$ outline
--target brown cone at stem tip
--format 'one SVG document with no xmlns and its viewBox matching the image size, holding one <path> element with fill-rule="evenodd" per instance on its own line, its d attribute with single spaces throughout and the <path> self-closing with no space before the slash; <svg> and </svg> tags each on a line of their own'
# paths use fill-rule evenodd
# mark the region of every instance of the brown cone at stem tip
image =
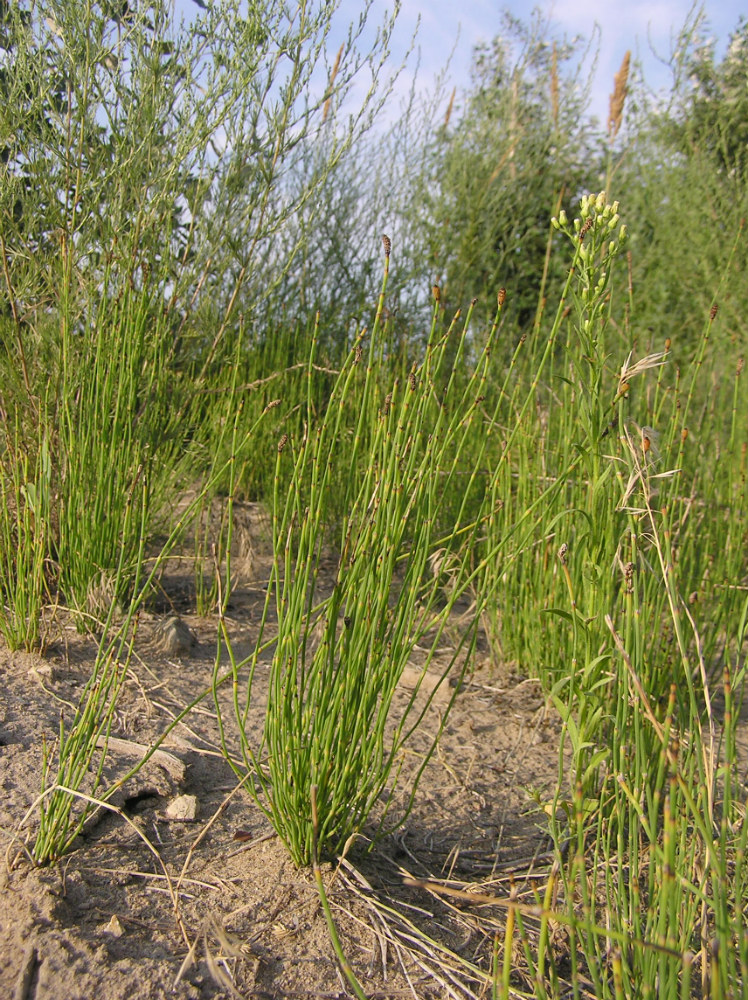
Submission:
<svg viewBox="0 0 748 1000">
<path fill-rule="evenodd" d="M 382 242 L 384 250 L 385 256 L 389 258 L 391 251 L 391 240 L 386 234 L 382 234 Z"/>
</svg>

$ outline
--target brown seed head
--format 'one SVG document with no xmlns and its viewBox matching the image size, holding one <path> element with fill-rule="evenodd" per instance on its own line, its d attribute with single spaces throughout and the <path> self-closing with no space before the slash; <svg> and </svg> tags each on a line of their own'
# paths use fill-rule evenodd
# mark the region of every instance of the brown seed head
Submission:
<svg viewBox="0 0 748 1000">
<path fill-rule="evenodd" d="M 506 300 L 507 293 L 506 288 L 503 287 L 499 289 L 497 296 L 498 307 L 502 308 Z"/>
<path fill-rule="evenodd" d="M 382 242 L 384 250 L 385 257 L 389 258 L 391 251 L 391 240 L 386 234 L 382 234 Z"/>
<path fill-rule="evenodd" d="M 449 123 L 453 109 L 454 102 L 456 94 L 456 87 L 454 87 L 450 98 L 444 121 L 444 128 L 446 129 Z"/>
<path fill-rule="evenodd" d="M 283 451 L 288 441 L 288 434 L 284 433 L 280 439 L 278 443 L 277 449 L 279 454 Z"/>
<path fill-rule="evenodd" d="M 416 376 L 414 372 L 410 372 L 408 376 L 408 380 L 409 386 L 411 391 L 415 391 L 417 387 L 417 380 Z"/>
<path fill-rule="evenodd" d="M 665 351 L 669 351 L 671 346 L 671 339 L 669 336 L 665 341 Z"/>
<path fill-rule="evenodd" d="M 441 297 L 441 293 L 440 286 L 435 283 L 432 287 L 432 291 L 433 297 L 437 303 L 440 302 Z"/>
<path fill-rule="evenodd" d="M 714 321 L 717 315 L 719 307 L 717 303 L 713 303 L 710 309 L 710 321 Z"/>
<path fill-rule="evenodd" d="M 558 558 L 562 565 L 566 565 L 566 559 L 568 552 L 568 545 L 564 542 L 558 550 L 557 554 Z"/>
<path fill-rule="evenodd" d="M 362 358 L 363 353 L 362 348 L 360 344 L 356 344 L 354 352 L 354 364 L 359 364 Z"/>
<path fill-rule="evenodd" d="M 385 417 L 389 412 L 392 400 L 392 392 L 389 392 L 385 397 L 382 410 Z"/>
<path fill-rule="evenodd" d="M 341 44 L 332 68 L 327 90 L 327 96 L 324 105 L 322 119 L 324 123 L 327 119 L 330 111 L 334 83 L 339 67 L 344 48 L 344 44 Z"/>
<path fill-rule="evenodd" d="M 681 440 L 684 444 L 687 439 L 689 433 L 687 428 L 683 428 L 681 432 Z"/>
<path fill-rule="evenodd" d="M 624 106 L 628 91 L 627 85 L 630 67 L 630 61 L 631 55 L 630 51 L 626 51 L 619 70 L 614 77 L 614 90 L 610 97 L 608 122 L 607 123 L 609 139 L 613 139 L 621 128 Z"/>
<path fill-rule="evenodd" d="M 744 368 L 745 359 L 742 355 L 738 360 L 736 368 L 736 376 L 740 376 Z"/>
</svg>

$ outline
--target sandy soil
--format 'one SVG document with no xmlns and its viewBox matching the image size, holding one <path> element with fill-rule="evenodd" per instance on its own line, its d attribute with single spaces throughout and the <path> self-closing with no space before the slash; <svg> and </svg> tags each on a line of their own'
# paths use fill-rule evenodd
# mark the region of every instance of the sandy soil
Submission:
<svg viewBox="0 0 748 1000">
<path fill-rule="evenodd" d="M 209 696 L 170 735 L 159 758 L 153 758 L 114 800 L 122 814 L 101 811 L 59 865 L 32 868 L 15 838 L 33 838 L 35 813 L 22 829 L 20 823 L 39 791 L 43 738 L 54 739 L 61 710 L 69 721 L 91 668 L 96 648 L 58 614 L 44 658 L 0 649 L 0 824 L 7 846 L 6 862 L 0 864 L 0 996 L 21 1000 L 113 1000 L 117 998 L 342 997 L 350 994 L 333 951 L 312 873 L 295 869 L 260 809 L 243 790 L 219 750 L 215 709 Z M 500 907 L 472 907 L 405 884 L 405 878 L 450 880 L 450 884 L 484 887 L 506 897 L 510 876 L 526 889 L 547 861 L 548 844 L 528 790 L 549 791 L 557 776 L 558 723 L 535 685 L 515 668 L 491 669 L 485 649 L 479 649 L 472 671 L 459 692 L 438 749 L 423 774 L 414 807 L 404 826 L 369 850 L 362 841 L 340 865 L 323 873 L 345 954 L 369 998 L 479 996 L 485 988 L 495 928 L 502 920 Z M 216 622 L 189 614 L 189 592 L 163 581 L 172 604 L 143 617 L 131 669 L 119 705 L 105 773 L 109 783 L 137 760 L 138 747 L 156 740 L 184 704 L 209 688 L 216 649 Z M 260 554 L 233 596 L 229 611 L 232 638 L 240 653 L 250 649 L 262 601 L 267 559 Z M 404 803 L 409 773 L 418 767 L 450 692 L 444 690 L 407 753 L 400 788 Z M 259 727 L 266 669 L 256 676 Z"/>
</svg>

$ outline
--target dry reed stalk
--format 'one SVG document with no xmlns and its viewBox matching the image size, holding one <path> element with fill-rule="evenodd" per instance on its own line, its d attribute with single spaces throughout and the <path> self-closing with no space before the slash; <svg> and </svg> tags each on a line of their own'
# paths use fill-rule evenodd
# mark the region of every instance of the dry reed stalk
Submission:
<svg viewBox="0 0 748 1000">
<path fill-rule="evenodd" d="M 627 85 L 629 74 L 631 53 L 628 49 L 624 56 L 619 70 L 614 77 L 614 90 L 610 97 L 608 122 L 607 123 L 609 140 L 612 140 L 617 135 L 622 123 L 623 112 L 628 89 Z"/>
</svg>

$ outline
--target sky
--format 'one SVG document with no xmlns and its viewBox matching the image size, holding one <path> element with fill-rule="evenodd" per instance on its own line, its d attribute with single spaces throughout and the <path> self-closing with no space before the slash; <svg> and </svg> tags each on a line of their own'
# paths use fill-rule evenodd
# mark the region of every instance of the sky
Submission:
<svg viewBox="0 0 748 1000">
<path fill-rule="evenodd" d="M 737 27 L 741 15 L 748 18 L 748 0 L 632 0 L 509 0 L 403 0 L 394 31 L 389 72 L 399 69 L 415 38 L 415 47 L 398 79 L 384 118 L 396 119 L 412 88 L 417 65 L 416 89 L 423 94 L 433 95 L 437 78 L 450 63 L 444 86 L 445 107 L 453 86 L 459 91 L 469 85 L 473 50 L 480 42 L 489 42 L 502 31 L 502 13 L 505 9 L 528 24 L 534 8 L 554 27 L 552 37 L 571 39 L 578 35 L 594 42 L 583 65 L 582 79 L 586 80 L 597 56 L 589 110 L 605 126 L 614 77 L 628 49 L 634 61 L 640 60 L 646 83 L 654 91 L 669 91 L 672 77 L 666 64 L 674 53 L 682 27 L 702 9 L 719 58 L 724 54 L 730 33 Z M 331 61 L 351 22 L 357 22 L 364 7 L 364 0 L 341 0 L 330 39 Z M 395 0 L 372 0 L 367 29 L 370 41 L 385 16 L 393 10 Z M 184 15 L 191 19 L 209 0 L 174 0 L 177 17 Z M 361 80 L 362 95 L 366 84 Z"/>
<path fill-rule="evenodd" d="M 468 85 L 473 48 L 481 41 L 491 41 L 501 30 L 501 12 L 506 9 L 526 22 L 535 6 L 568 38 L 580 34 L 589 40 L 597 24 L 600 30 L 598 63 L 594 81 L 590 111 L 603 122 L 607 120 L 609 95 L 613 87 L 613 79 L 627 50 L 631 50 L 632 58 L 641 60 L 646 81 L 655 90 L 668 86 L 671 77 L 663 62 L 668 60 L 676 47 L 678 36 L 690 15 L 703 8 L 715 41 L 718 57 L 724 53 L 729 35 L 737 26 L 741 14 L 748 17 L 748 0 L 711 0 L 695 5 L 689 0 L 628 0 L 624 3 L 602 0 L 539 0 L 535 3 L 518 0 L 403 0 L 395 31 L 395 44 L 391 63 L 393 68 L 401 62 L 415 30 L 420 59 L 420 88 L 427 92 L 451 55 L 449 92 L 452 86 Z M 342 0 L 340 17 L 355 20 L 362 9 L 361 0 Z M 393 0 L 374 0 L 371 15 L 372 23 L 381 22 L 383 14 L 393 8 Z M 403 97 L 410 89 L 415 58 L 411 57 L 408 69 L 398 81 L 398 91 Z"/>
</svg>

